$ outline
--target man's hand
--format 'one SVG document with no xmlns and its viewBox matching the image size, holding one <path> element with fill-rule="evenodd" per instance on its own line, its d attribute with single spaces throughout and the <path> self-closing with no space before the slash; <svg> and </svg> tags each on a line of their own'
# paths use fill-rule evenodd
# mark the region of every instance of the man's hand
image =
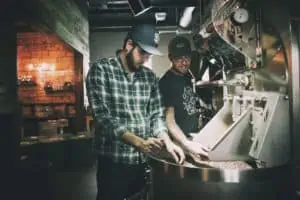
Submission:
<svg viewBox="0 0 300 200">
<path fill-rule="evenodd" d="M 208 149 L 206 148 L 198 142 L 194 141 L 192 141 L 186 140 L 183 144 L 183 148 L 189 152 L 187 153 L 190 153 L 199 158 L 201 158 L 201 156 L 209 157 L 208 156 Z"/>
<path fill-rule="evenodd" d="M 160 151 L 163 147 L 164 143 L 163 144 L 163 139 L 153 138 L 149 138 L 146 140 L 128 131 L 124 133 L 121 138 L 125 143 L 131 145 L 136 148 L 143 153 L 148 154 L 156 154 L 160 152 Z"/>
<path fill-rule="evenodd" d="M 153 155 L 158 154 L 161 150 L 163 146 L 163 142 L 162 139 L 154 138 L 149 138 L 146 140 L 141 140 L 138 146 L 139 150 L 144 153 L 147 154 Z"/>
<path fill-rule="evenodd" d="M 165 142 L 166 150 L 171 154 L 174 159 L 176 163 L 182 164 L 183 163 L 185 159 L 185 155 L 183 151 L 179 146 L 175 145 L 172 141 L 168 140 L 169 141 L 163 141 Z"/>
<path fill-rule="evenodd" d="M 165 147 L 168 153 L 170 153 L 173 158 L 174 159 L 176 163 L 182 164 L 183 163 L 185 159 L 185 155 L 183 151 L 180 147 L 173 143 L 173 142 L 170 138 L 168 134 L 169 133 L 163 132 L 162 131 L 159 135 L 159 136 L 163 141 L 165 145 Z"/>
</svg>

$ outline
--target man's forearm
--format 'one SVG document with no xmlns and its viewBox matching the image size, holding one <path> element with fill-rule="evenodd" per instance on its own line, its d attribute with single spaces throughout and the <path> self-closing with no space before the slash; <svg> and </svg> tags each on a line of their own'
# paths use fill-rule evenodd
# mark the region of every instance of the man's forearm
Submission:
<svg viewBox="0 0 300 200">
<path fill-rule="evenodd" d="M 125 142 L 125 143 L 130 145 L 134 147 L 139 149 L 142 144 L 144 141 L 144 139 L 140 138 L 142 137 L 137 136 L 134 134 L 128 131 L 127 131 L 121 136 L 121 140 Z"/>
<path fill-rule="evenodd" d="M 178 143 L 182 145 L 183 145 L 183 144 L 187 139 L 187 138 L 183 132 L 178 125 L 174 122 L 170 122 L 168 123 L 167 121 L 167 126 L 173 139 Z"/>
<path fill-rule="evenodd" d="M 187 140 L 187 138 L 181 129 L 177 124 L 175 120 L 175 112 L 173 107 L 167 107 L 166 112 L 166 121 L 167 127 L 170 133 L 170 134 L 175 141 L 181 145 Z"/>
</svg>

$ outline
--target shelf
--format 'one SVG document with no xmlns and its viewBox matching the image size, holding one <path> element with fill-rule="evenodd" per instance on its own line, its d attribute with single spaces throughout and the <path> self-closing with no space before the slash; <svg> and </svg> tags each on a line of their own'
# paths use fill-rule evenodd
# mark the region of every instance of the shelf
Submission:
<svg viewBox="0 0 300 200">
<path fill-rule="evenodd" d="M 23 112 L 22 112 L 24 120 L 25 119 L 32 119 L 41 120 L 50 119 L 48 120 L 54 119 L 69 118 L 74 118 L 77 116 L 75 110 L 75 103 L 41 103 L 37 104 L 21 104 Z"/>
<path fill-rule="evenodd" d="M 74 92 L 74 89 L 67 89 L 57 90 L 45 89 L 45 91 L 47 94 L 51 94 L 55 93 L 53 94 L 58 93 L 70 93 Z"/>
<path fill-rule="evenodd" d="M 19 87 L 34 87 L 38 85 L 35 83 L 22 83 L 17 85 Z"/>
<path fill-rule="evenodd" d="M 64 105 L 62 104 L 69 105 L 74 105 L 77 103 L 68 103 L 60 102 L 62 103 L 55 102 L 51 103 L 53 102 L 49 103 L 21 103 L 22 106 L 36 106 L 34 105 L 41 106 L 45 106 L 60 105 Z"/>
<path fill-rule="evenodd" d="M 66 119 L 71 119 L 77 117 L 75 116 L 70 116 L 54 117 L 44 117 L 28 116 L 23 116 L 24 119 L 28 119 L 29 121 L 29 119 L 34 120 L 51 120 Z"/>
</svg>

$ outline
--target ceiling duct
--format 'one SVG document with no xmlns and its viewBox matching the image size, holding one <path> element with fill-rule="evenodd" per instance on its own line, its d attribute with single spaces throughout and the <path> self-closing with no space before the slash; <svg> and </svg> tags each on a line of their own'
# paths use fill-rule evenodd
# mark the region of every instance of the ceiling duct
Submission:
<svg viewBox="0 0 300 200">
<path fill-rule="evenodd" d="M 128 3 L 131 10 L 134 16 L 138 16 L 141 15 L 149 10 L 154 7 L 178 7 L 189 7 L 198 5 L 199 1 L 198 3 L 199 0 L 184 0 L 186 1 L 178 0 L 128 0 Z"/>
<path fill-rule="evenodd" d="M 144 13 L 148 10 L 151 9 L 150 2 L 149 0 L 128 0 L 129 6 L 134 16 L 138 16 L 143 14 Z"/>
<path fill-rule="evenodd" d="M 171 27 L 178 26 L 180 17 L 180 13 L 187 7 L 192 6 L 196 6 L 199 4 L 199 0 L 184 0 L 186 1 L 178 0 L 130 0 L 126 1 L 120 0 L 93 0 L 94 4 L 91 4 L 95 6 L 90 6 L 89 11 L 89 22 L 91 30 L 98 30 L 103 29 L 100 27 L 124 27 L 131 26 L 137 23 L 155 23 L 160 27 L 164 26 Z M 165 20 L 161 21 L 157 21 L 154 14 L 158 12 L 162 13 L 162 12 L 166 13 Z M 102 1 L 106 6 L 96 4 L 97 1 Z M 136 5 L 135 11 L 133 11 L 133 5 L 134 1 Z"/>
<path fill-rule="evenodd" d="M 141 15 L 153 7 L 187 7 L 194 6 L 198 5 L 198 1 L 200 0 L 184 0 L 186 1 L 178 0 L 128 0 L 128 3 L 132 12 L 135 15 L 133 16 L 137 16 Z"/>
<path fill-rule="evenodd" d="M 155 14 L 157 12 L 147 12 L 137 17 L 134 17 L 131 12 L 115 12 L 111 10 L 106 10 L 106 11 L 101 13 L 101 14 L 94 12 L 89 14 L 89 18 L 90 28 L 91 31 L 99 31 L 105 29 L 105 30 L 110 29 L 115 29 L 119 26 L 122 30 L 124 26 L 125 27 L 131 26 L 140 23 L 156 23 L 158 27 L 159 26 L 164 26 L 168 27 L 173 26 L 177 26 L 178 24 L 177 13 L 176 9 L 172 9 L 168 8 L 170 9 L 166 9 L 160 10 L 167 13 L 166 17 L 165 15 L 165 20 L 161 21 L 156 21 Z M 108 27 L 112 27 L 113 28 L 108 28 Z"/>
<path fill-rule="evenodd" d="M 148 0 L 150 1 L 150 5 L 153 7 L 185 7 L 194 6 L 198 5 L 200 0 L 183 0 L 185 1 L 181 0 Z"/>
<path fill-rule="evenodd" d="M 107 5 L 128 5 L 128 1 L 126 0 L 108 0 L 107 3 Z"/>
</svg>

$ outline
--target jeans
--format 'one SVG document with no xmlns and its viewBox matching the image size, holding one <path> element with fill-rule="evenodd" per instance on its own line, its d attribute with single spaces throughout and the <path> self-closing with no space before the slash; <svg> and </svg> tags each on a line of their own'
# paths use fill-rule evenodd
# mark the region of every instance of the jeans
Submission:
<svg viewBox="0 0 300 200">
<path fill-rule="evenodd" d="M 97 200 L 123 200 L 139 192 L 144 189 L 146 184 L 145 175 L 145 170 L 146 164 L 131 165 L 118 163 L 114 163 L 111 159 L 106 157 L 100 156 L 98 159 L 97 182 L 98 193 L 97 194 Z"/>
</svg>

